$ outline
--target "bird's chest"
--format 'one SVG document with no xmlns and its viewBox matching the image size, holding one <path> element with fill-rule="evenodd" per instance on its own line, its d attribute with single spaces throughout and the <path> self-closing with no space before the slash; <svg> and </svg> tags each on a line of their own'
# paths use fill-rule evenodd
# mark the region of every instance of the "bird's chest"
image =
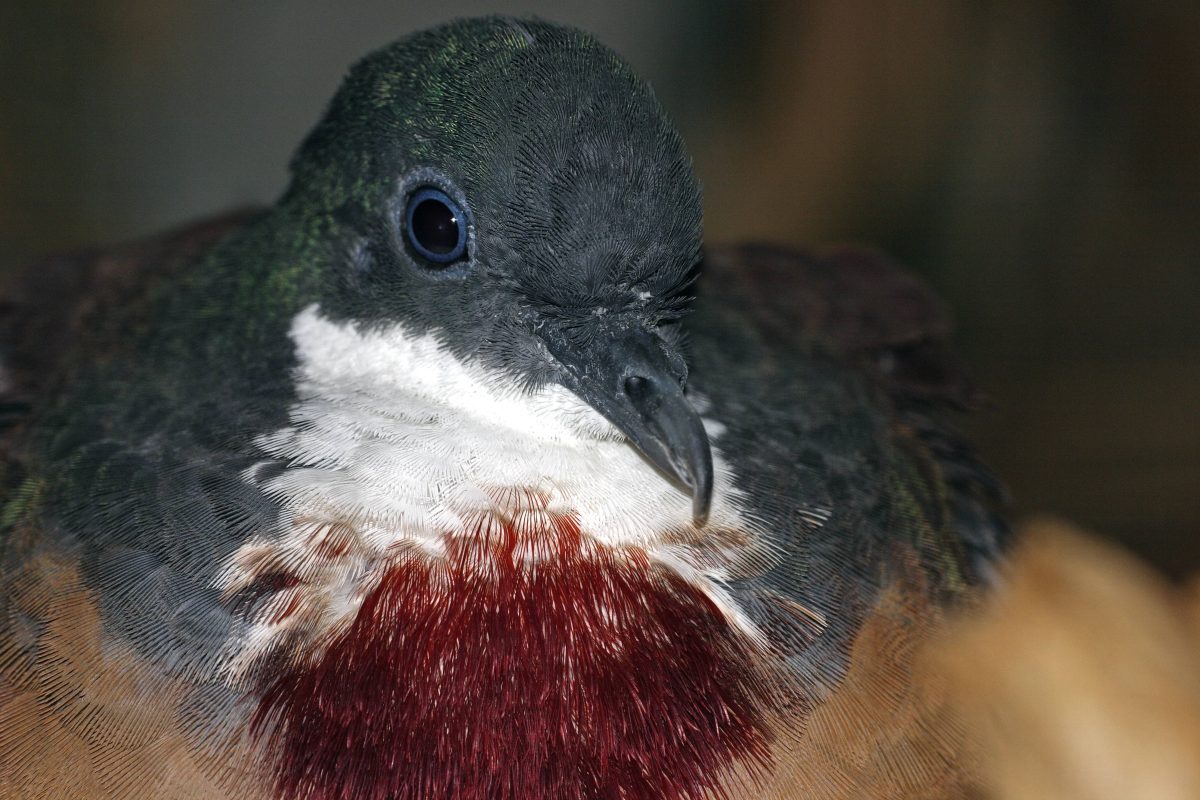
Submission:
<svg viewBox="0 0 1200 800">
<path fill-rule="evenodd" d="M 571 393 L 555 388 L 531 396 L 504 390 L 426 341 L 393 334 L 386 341 L 302 316 L 295 333 L 301 365 L 290 425 L 255 441 L 267 460 L 244 477 L 281 504 L 277 527 L 240 547 L 220 580 L 227 597 L 250 597 L 228 655 L 228 672 L 257 698 L 254 730 L 267 749 L 278 796 L 320 798 L 629 798 L 698 798 L 707 796 L 735 763 L 766 754 L 765 704 L 755 648 L 720 585 L 722 563 L 693 524 L 687 496 L 650 467 Z M 729 475 L 718 458 L 717 489 L 709 527 L 733 530 L 740 526 Z"/>
<path fill-rule="evenodd" d="M 319 658 L 264 680 L 256 722 L 274 754 L 276 790 L 280 796 L 391 798 L 698 798 L 707 794 L 736 761 L 766 753 L 764 713 L 756 688 L 761 682 L 748 647 L 701 591 L 652 563 L 637 549 L 614 550 L 582 540 L 573 515 L 547 514 L 537 526 L 494 517 L 477 537 L 451 539 L 444 556 L 434 559 L 414 550 L 397 558 L 363 602 L 353 622 L 330 640 Z M 517 556 L 522 548 L 539 552 L 536 562 Z"/>
</svg>

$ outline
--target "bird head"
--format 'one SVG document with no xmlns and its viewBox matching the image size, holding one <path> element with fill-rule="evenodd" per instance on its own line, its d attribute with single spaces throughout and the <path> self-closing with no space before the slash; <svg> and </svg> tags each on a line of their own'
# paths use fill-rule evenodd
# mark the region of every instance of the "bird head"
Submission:
<svg viewBox="0 0 1200 800">
<path fill-rule="evenodd" d="M 703 522 L 712 499 L 713 467 L 707 434 L 685 395 L 687 372 L 677 331 L 701 251 L 701 195 L 685 147 L 651 91 L 617 55 L 584 33 L 537 22 L 493 18 L 458 22 L 421 33 L 378 51 L 358 63 L 292 162 L 293 179 L 277 210 L 325 225 L 339 243 L 319 304 L 324 315 L 369 329 L 401 323 L 410 333 L 434 335 L 446 350 L 528 393 L 560 385 L 599 413 L 579 424 L 598 436 L 623 436 L 665 475 L 691 490 L 694 519 Z"/>
</svg>

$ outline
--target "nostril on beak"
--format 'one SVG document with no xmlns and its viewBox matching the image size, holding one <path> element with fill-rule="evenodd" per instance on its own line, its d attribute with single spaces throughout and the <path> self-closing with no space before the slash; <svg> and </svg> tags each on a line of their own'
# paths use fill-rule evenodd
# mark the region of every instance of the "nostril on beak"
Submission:
<svg viewBox="0 0 1200 800">
<path fill-rule="evenodd" d="M 639 405 L 646 400 L 652 389 L 652 382 L 648 379 L 644 377 L 636 375 L 631 375 L 626 378 L 624 382 L 624 389 L 626 394 L 635 405 Z"/>
<path fill-rule="evenodd" d="M 654 415 L 662 405 L 665 399 L 664 394 L 660 389 L 661 385 L 652 378 L 638 375 L 632 375 L 625 378 L 624 383 L 624 390 L 632 405 L 643 415 Z"/>
</svg>

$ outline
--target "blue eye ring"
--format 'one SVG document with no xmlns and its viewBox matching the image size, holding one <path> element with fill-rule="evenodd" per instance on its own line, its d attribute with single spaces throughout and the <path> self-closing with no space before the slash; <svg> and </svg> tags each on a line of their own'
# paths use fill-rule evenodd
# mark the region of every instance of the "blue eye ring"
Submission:
<svg viewBox="0 0 1200 800">
<path fill-rule="evenodd" d="M 443 267 L 463 258 L 466 252 L 468 226 L 465 212 L 460 205 L 439 188 L 423 185 L 412 192 L 407 201 L 405 213 L 405 237 L 409 245 L 417 255 L 434 265 Z"/>
</svg>

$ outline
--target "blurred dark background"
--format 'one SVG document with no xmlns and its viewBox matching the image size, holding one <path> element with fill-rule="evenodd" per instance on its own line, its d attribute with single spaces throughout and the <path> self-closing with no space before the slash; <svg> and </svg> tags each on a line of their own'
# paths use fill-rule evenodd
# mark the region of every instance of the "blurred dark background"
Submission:
<svg viewBox="0 0 1200 800">
<path fill-rule="evenodd" d="M 689 141 L 706 190 L 708 239 L 754 238 L 806 243 L 852 240 L 877 244 L 907 262 L 937 287 L 958 319 L 958 344 L 995 406 L 967 422 L 987 458 L 1011 485 L 1018 512 L 1053 511 L 1120 539 L 1177 575 L 1200 566 L 1200 4 L 1194 0 L 999 2 L 860 0 L 778 2 L 609 0 L 605 2 L 257 2 L 4 0 L 0 5 L 0 268 L 8 269 L 48 252 L 136 236 L 232 205 L 268 201 L 283 188 L 289 153 L 317 118 L 350 61 L 395 37 L 453 16 L 490 12 L 531 13 L 588 28 L 625 55 L 654 85 Z"/>
</svg>

